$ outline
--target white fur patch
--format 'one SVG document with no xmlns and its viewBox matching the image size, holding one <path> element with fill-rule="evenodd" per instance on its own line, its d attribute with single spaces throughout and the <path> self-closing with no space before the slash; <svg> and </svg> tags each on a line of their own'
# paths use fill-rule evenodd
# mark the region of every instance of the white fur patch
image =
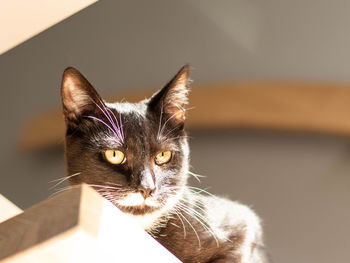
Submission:
<svg viewBox="0 0 350 263">
<path fill-rule="evenodd" d="M 152 199 L 154 198 L 149 197 L 145 199 L 145 204 L 152 207 L 153 205 L 153 207 L 157 207 L 158 206 L 157 203 Z"/>
<path fill-rule="evenodd" d="M 117 201 L 118 204 L 122 206 L 141 206 L 145 205 L 153 207 L 157 207 L 158 205 L 153 199 L 152 197 L 144 198 L 141 193 L 130 193 L 123 199 Z"/>
<path fill-rule="evenodd" d="M 122 199 L 123 200 L 118 200 L 118 204 L 124 206 L 139 206 L 144 204 L 145 202 L 145 200 L 143 196 L 139 193 L 131 193 L 127 195 L 126 198 Z"/>
</svg>

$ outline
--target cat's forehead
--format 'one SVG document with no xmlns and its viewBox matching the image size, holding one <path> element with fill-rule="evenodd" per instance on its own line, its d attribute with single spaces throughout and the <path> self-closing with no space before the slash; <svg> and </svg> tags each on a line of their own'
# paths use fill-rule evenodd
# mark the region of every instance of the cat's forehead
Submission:
<svg viewBox="0 0 350 263">
<path fill-rule="evenodd" d="M 121 115 L 123 122 L 121 126 L 122 132 L 125 140 L 122 144 L 109 129 L 105 129 L 94 139 L 105 146 L 118 145 L 123 145 L 128 144 L 129 148 L 136 143 L 146 143 L 148 144 L 153 141 L 156 148 L 170 148 L 177 151 L 180 150 L 176 141 L 176 136 L 169 133 L 170 137 L 160 136 L 163 129 L 158 125 L 162 124 L 148 120 L 147 116 L 148 104 L 149 100 L 144 100 L 137 103 L 121 102 L 109 103 L 105 102 L 105 105 L 110 109 Z M 164 126 L 164 128 L 164 133 L 166 130 Z"/>
<path fill-rule="evenodd" d="M 105 103 L 107 107 L 116 113 L 116 116 L 119 116 L 120 120 L 120 129 L 127 130 L 129 135 L 142 136 L 147 126 L 149 128 L 150 123 L 147 118 L 147 107 L 146 102 L 142 101 L 138 103 L 121 102 L 111 103 Z"/>
<path fill-rule="evenodd" d="M 110 108 L 115 110 L 119 113 L 123 115 L 136 114 L 136 115 L 145 116 L 146 114 L 147 108 L 147 104 L 146 106 L 147 100 L 136 103 L 123 102 L 107 103 L 106 101 L 105 105 Z"/>
</svg>

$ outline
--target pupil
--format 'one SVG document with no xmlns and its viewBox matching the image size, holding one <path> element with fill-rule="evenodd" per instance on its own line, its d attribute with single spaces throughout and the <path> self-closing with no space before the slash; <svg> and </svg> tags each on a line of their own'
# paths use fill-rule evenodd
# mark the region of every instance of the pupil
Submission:
<svg viewBox="0 0 350 263">
<path fill-rule="evenodd" d="M 113 152 L 113 157 L 117 156 L 116 155 L 116 152 L 114 150 Z"/>
</svg>

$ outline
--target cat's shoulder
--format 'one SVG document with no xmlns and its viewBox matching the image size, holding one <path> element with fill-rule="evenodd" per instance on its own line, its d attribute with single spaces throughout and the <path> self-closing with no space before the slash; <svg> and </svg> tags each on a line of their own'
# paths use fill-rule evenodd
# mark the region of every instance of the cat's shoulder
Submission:
<svg viewBox="0 0 350 263">
<path fill-rule="evenodd" d="M 248 225 L 260 230 L 261 226 L 261 222 L 258 216 L 252 208 L 237 201 L 233 201 L 226 198 L 212 195 L 210 196 L 203 196 L 197 197 L 201 200 L 200 202 L 205 205 L 206 211 L 209 218 L 211 217 L 217 221 L 221 221 L 221 223 L 231 225 L 241 225 L 243 226 Z"/>
<path fill-rule="evenodd" d="M 236 201 L 232 201 L 226 198 L 214 196 L 197 196 L 196 198 L 203 206 L 206 212 L 206 217 L 211 226 L 215 231 L 219 239 L 224 240 L 230 240 L 239 244 L 240 255 L 248 261 L 243 260 L 242 262 L 251 262 L 247 259 L 250 258 L 255 257 L 258 252 L 257 250 L 263 247 L 263 241 L 261 221 L 257 214 L 248 206 Z M 260 254 L 257 257 L 262 257 Z"/>
</svg>

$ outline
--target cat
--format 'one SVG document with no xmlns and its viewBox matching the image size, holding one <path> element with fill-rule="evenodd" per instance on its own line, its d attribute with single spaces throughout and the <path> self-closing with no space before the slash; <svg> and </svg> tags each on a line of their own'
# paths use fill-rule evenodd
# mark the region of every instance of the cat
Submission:
<svg viewBox="0 0 350 263">
<path fill-rule="evenodd" d="M 91 186 L 112 203 L 138 223 L 159 242 L 183 262 L 207 262 L 260 263 L 268 262 L 263 243 L 261 225 L 258 216 L 247 206 L 211 195 L 205 194 L 196 188 L 186 185 L 189 174 L 189 146 L 184 128 L 189 89 L 189 66 L 186 65 L 159 91 L 150 98 L 136 103 L 106 103 L 84 76 L 76 68 L 68 67 L 63 74 L 61 92 L 64 118 L 66 125 L 65 154 L 70 185 L 85 183 Z"/>
</svg>

